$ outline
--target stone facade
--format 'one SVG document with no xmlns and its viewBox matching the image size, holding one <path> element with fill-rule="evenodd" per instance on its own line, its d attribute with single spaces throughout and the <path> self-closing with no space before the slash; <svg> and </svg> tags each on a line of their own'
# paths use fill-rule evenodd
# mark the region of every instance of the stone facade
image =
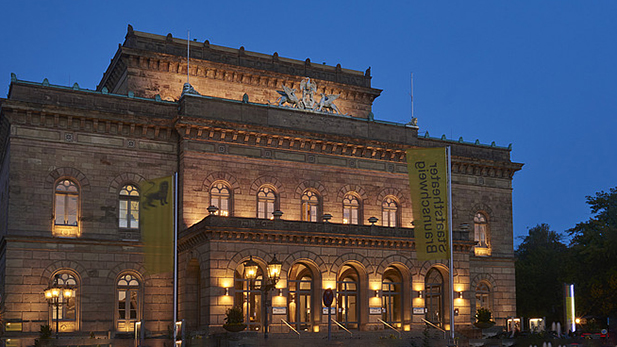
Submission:
<svg viewBox="0 0 617 347">
<path fill-rule="evenodd" d="M 122 189 L 178 171 L 179 183 L 179 317 L 192 333 L 207 334 L 221 331 L 227 309 L 236 305 L 248 309 L 251 329 L 264 329 L 266 297 L 242 277 L 244 263 L 251 258 L 264 270 L 274 255 L 282 262 L 281 278 L 271 294 L 273 311 L 268 314 L 272 332 L 288 331 L 283 321 L 298 329 L 314 332 L 323 331 L 328 318 L 321 310 L 322 292 L 330 287 L 336 291 L 336 320 L 354 330 L 383 330 L 382 319 L 402 330 L 423 329 L 423 318 L 448 326 L 448 272 L 446 263 L 417 261 L 413 235 L 414 205 L 409 193 L 405 150 L 409 148 L 451 146 L 454 243 L 454 290 L 461 293 L 454 303 L 459 313 L 455 325 L 470 328 L 477 305 L 489 306 L 499 325 L 515 313 L 515 300 L 511 184 L 513 175 L 523 165 L 511 162 L 509 148 L 422 137 L 415 126 L 373 120 L 370 106 L 381 91 L 370 86 L 370 70 L 365 73 L 279 57 L 191 42 L 190 82 L 201 95 L 181 94 L 186 77 L 186 41 L 134 31 L 130 26 L 124 43 L 120 47 L 96 91 L 12 79 L 8 98 L 1 100 L 0 215 L 0 292 L 4 301 L 4 320 L 11 323 L 6 335 L 26 345 L 36 336 L 41 324 L 58 325 L 64 335 L 131 335 L 136 321 L 142 321 L 149 337 L 166 333 L 172 321 L 173 290 L 171 273 L 151 275 L 144 266 L 144 248 L 140 229 L 122 226 Z M 346 116 L 279 106 L 274 102 L 283 84 L 296 89 L 306 76 L 312 79 L 321 93 L 342 95 L 335 101 Z M 75 298 L 64 307 L 59 321 L 42 292 L 61 275 L 75 288 Z M 58 222 L 62 211 L 75 216 L 76 222 Z M 478 228 L 483 228 L 486 239 L 473 240 Z M 73 185 L 76 192 L 64 193 L 62 184 Z M 271 209 L 284 212 L 281 218 L 271 217 Z M 211 204 L 221 208 L 212 215 L 207 209 Z M 480 212 L 486 222 L 473 222 Z M 269 192 L 271 201 L 257 197 Z"/>
</svg>

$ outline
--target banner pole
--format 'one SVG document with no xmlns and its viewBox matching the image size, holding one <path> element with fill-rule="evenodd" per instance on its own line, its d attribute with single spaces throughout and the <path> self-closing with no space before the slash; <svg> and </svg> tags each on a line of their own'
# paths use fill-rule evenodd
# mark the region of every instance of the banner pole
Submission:
<svg viewBox="0 0 617 347">
<path fill-rule="evenodd" d="M 453 240 L 452 205 L 452 191 L 451 168 L 451 147 L 447 145 L 446 150 L 447 157 L 448 197 L 448 213 L 449 241 L 449 267 L 450 295 L 450 326 L 452 343 L 454 343 L 455 334 L 454 331 L 454 278 L 453 274 L 454 270 L 453 261 L 454 263 L 453 252 Z"/>
<path fill-rule="evenodd" d="M 173 242 L 174 248 L 173 271 L 173 321 L 172 325 L 174 333 L 174 347 L 177 340 L 177 332 L 176 325 L 178 313 L 178 250 L 177 246 L 178 240 L 178 196 L 178 174 L 176 171 L 174 174 L 174 181 L 173 185 L 174 189 L 174 224 L 173 231 L 174 237 Z"/>
</svg>

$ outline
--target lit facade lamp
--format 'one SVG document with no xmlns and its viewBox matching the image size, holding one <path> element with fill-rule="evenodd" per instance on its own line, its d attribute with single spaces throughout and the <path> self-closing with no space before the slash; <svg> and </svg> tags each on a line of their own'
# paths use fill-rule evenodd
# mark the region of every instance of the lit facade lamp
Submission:
<svg viewBox="0 0 617 347">
<path fill-rule="evenodd" d="M 256 262 L 252 260 L 252 255 L 249 260 L 244 263 L 244 277 L 252 281 L 253 280 L 257 277 L 258 267 L 259 267 L 257 263 Z"/>
<path fill-rule="evenodd" d="M 59 316 L 60 306 L 67 304 L 68 300 L 74 295 L 74 289 L 66 285 L 62 285 L 58 283 L 58 274 L 55 278 L 53 284 L 44 290 L 45 297 L 49 304 L 55 307 L 56 333 L 56 339 L 58 339 L 60 314 Z"/>
<path fill-rule="evenodd" d="M 282 263 L 276 259 L 276 255 L 275 254 L 273 258 L 267 265 L 268 278 L 270 281 L 272 286 L 274 287 L 277 283 L 279 281 L 282 267 Z"/>
</svg>

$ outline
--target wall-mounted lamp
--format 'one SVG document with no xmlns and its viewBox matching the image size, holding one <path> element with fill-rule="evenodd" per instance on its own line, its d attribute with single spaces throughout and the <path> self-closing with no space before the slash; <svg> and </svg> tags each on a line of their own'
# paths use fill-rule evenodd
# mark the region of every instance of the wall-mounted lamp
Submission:
<svg viewBox="0 0 617 347">
<path fill-rule="evenodd" d="M 463 293 L 464 292 L 460 291 L 458 293 L 458 298 L 461 299 L 463 298 Z"/>
<path fill-rule="evenodd" d="M 374 293 L 374 297 L 379 298 L 379 290 L 375 290 Z"/>
<path fill-rule="evenodd" d="M 225 296 L 229 296 L 229 287 L 226 287 L 225 290 Z"/>
<path fill-rule="evenodd" d="M 420 290 L 417 292 L 418 298 L 423 298 L 423 292 L 424 291 Z"/>
<path fill-rule="evenodd" d="M 283 294 L 282 295 L 282 291 L 283 293 L 282 288 L 278 288 L 277 291 L 278 289 L 278 296 L 282 296 Z"/>
</svg>

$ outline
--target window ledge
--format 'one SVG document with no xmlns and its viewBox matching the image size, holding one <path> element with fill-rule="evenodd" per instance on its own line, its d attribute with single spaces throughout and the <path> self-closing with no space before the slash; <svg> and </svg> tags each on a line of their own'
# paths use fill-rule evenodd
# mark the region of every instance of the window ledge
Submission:
<svg viewBox="0 0 617 347">
<path fill-rule="evenodd" d="M 489 247 L 474 246 L 474 252 L 475 256 L 483 257 L 487 257 L 491 255 L 492 251 L 493 250 Z"/>
<path fill-rule="evenodd" d="M 52 233 L 54 237 L 58 237 L 73 238 L 80 237 L 81 235 L 79 226 L 61 225 L 54 225 Z"/>
</svg>

